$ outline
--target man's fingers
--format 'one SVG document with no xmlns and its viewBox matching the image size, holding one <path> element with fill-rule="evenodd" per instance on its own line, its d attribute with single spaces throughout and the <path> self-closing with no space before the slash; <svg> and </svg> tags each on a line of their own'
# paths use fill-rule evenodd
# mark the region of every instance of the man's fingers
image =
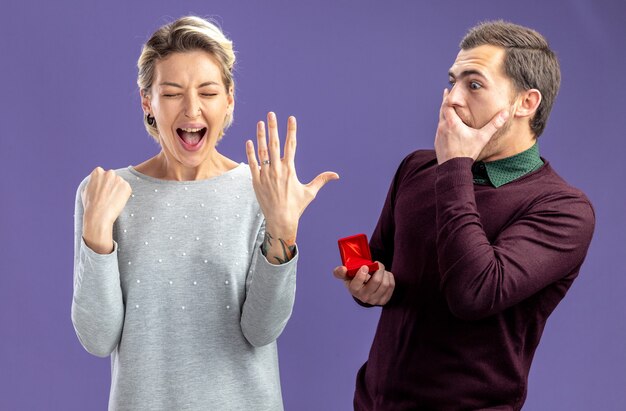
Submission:
<svg viewBox="0 0 626 411">
<path fill-rule="evenodd" d="M 333 270 L 333 274 L 335 278 L 342 280 L 348 280 L 347 273 L 347 267 L 343 266 L 338 266 Z"/>
<path fill-rule="evenodd" d="M 385 272 L 380 270 L 375 272 L 367 282 L 368 283 L 364 286 L 364 290 L 369 294 L 369 299 L 375 301 L 381 295 L 383 290 L 381 288 L 383 284 L 385 276 L 384 275 Z"/>
<path fill-rule="evenodd" d="M 354 280 L 350 283 L 350 287 L 351 294 L 363 302 L 376 305 L 380 303 L 389 285 L 389 279 L 386 277 L 387 273 L 381 263 L 378 263 L 380 269 L 371 274 L 367 274 L 368 269 L 367 266 L 363 266 L 357 273 Z M 361 278 L 360 275 L 364 275 Z"/>
<path fill-rule="evenodd" d="M 387 284 L 386 289 L 383 296 L 381 298 L 381 304 L 386 304 L 390 299 L 392 295 L 395 288 L 395 279 L 392 273 L 390 272 L 385 272 L 385 275 Z"/>
<path fill-rule="evenodd" d="M 384 305 L 388 302 L 392 295 L 393 291 L 395 287 L 395 281 L 391 272 L 383 271 L 380 276 L 380 285 L 375 292 L 372 293 L 369 298 L 369 303 L 375 305 Z"/>
<path fill-rule="evenodd" d="M 508 109 L 505 109 L 496 114 L 485 126 L 481 128 L 481 133 L 489 138 L 495 134 L 497 130 L 501 128 L 505 124 L 509 117 L 509 113 Z"/>
<path fill-rule="evenodd" d="M 371 277 L 367 272 L 367 267 L 365 266 L 359 269 L 352 280 L 348 283 L 348 287 L 351 293 L 355 296 L 362 295 L 362 290 L 371 278 Z"/>
<path fill-rule="evenodd" d="M 379 261 L 376 261 L 376 262 L 378 265 L 378 269 L 375 271 L 383 271 L 383 272 L 385 271 L 385 267 L 384 264 Z"/>
<path fill-rule="evenodd" d="M 381 305 L 384 301 L 384 297 L 388 290 L 389 282 L 388 277 L 383 273 L 378 280 L 379 284 L 378 288 L 371 293 L 370 298 L 370 304 Z"/>
<path fill-rule="evenodd" d="M 460 127 L 467 127 L 454 108 L 450 106 L 446 106 L 442 108 L 443 114 L 443 120 L 446 124 L 448 128 L 458 131 Z"/>
<path fill-rule="evenodd" d="M 443 93 L 442 102 L 440 108 L 439 117 L 439 121 L 441 121 L 444 119 L 444 115 L 443 110 L 447 103 L 447 97 L 449 93 L 448 89 L 446 88 L 445 88 Z"/>
</svg>

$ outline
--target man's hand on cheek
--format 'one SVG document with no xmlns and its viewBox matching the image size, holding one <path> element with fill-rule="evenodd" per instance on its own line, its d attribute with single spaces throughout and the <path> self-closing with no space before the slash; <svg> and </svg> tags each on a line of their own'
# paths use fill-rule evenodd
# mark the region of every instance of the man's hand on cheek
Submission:
<svg viewBox="0 0 626 411">
<path fill-rule="evenodd" d="M 449 104 L 447 98 L 449 90 L 445 88 L 442 103 L 440 109 L 439 121 L 435 139 L 435 149 L 439 165 L 452 158 L 463 157 L 470 157 L 475 160 L 492 137 L 506 122 L 509 116 L 508 110 L 503 110 L 497 113 L 485 126 L 480 129 L 474 129 L 464 124 L 452 105 Z"/>
</svg>

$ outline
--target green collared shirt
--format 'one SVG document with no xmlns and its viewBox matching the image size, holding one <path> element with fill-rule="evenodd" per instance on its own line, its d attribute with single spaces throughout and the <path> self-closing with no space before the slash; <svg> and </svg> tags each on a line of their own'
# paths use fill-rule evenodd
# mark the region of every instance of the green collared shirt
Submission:
<svg viewBox="0 0 626 411">
<path fill-rule="evenodd" d="M 475 184 L 487 185 L 491 185 L 496 188 L 511 182 L 539 168 L 544 164 L 539 154 L 538 144 L 536 142 L 532 147 L 525 151 L 510 157 L 490 162 L 485 162 L 479 161 L 474 163 L 472 167 L 473 179 Z"/>
</svg>

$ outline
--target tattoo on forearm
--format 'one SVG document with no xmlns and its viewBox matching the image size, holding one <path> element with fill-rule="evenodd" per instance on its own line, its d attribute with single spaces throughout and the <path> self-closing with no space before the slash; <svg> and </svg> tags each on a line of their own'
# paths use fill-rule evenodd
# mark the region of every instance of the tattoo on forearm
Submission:
<svg viewBox="0 0 626 411">
<path fill-rule="evenodd" d="M 266 231 L 264 237 L 263 243 L 261 245 L 261 250 L 264 256 L 267 257 L 267 254 L 272 244 L 271 240 L 273 239 L 273 238 L 270 233 Z"/>
<path fill-rule="evenodd" d="M 278 240 L 280 243 L 282 251 L 282 257 L 275 255 L 271 257 L 275 259 L 279 264 L 283 264 L 291 260 L 295 252 L 295 245 L 288 246 L 286 242 L 280 238 Z M 272 240 L 274 240 L 273 236 L 269 232 L 265 232 L 264 240 L 261 245 L 261 250 L 264 256 L 269 259 L 268 254 L 269 251 L 272 246 Z"/>
<path fill-rule="evenodd" d="M 289 261 L 293 256 L 295 252 L 295 245 L 289 246 L 288 247 L 283 239 L 279 239 L 282 249 L 283 254 L 283 258 L 277 257 L 279 256 L 274 256 L 274 258 L 280 263 L 278 264 L 283 264 Z"/>
</svg>

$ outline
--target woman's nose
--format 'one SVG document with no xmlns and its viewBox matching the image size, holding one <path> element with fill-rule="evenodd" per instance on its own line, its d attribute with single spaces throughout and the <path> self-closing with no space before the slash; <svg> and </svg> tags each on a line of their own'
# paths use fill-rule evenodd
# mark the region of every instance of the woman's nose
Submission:
<svg viewBox="0 0 626 411">
<path fill-rule="evenodd" d="M 195 118 L 199 116 L 201 112 L 200 106 L 198 100 L 192 97 L 191 97 L 187 99 L 187 100 L 184 113 L 187 118 Z"/>
</svg>

